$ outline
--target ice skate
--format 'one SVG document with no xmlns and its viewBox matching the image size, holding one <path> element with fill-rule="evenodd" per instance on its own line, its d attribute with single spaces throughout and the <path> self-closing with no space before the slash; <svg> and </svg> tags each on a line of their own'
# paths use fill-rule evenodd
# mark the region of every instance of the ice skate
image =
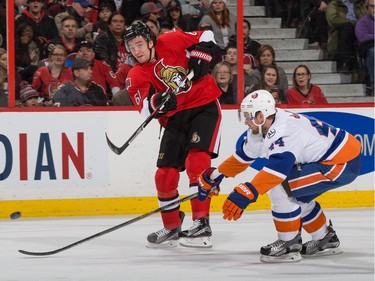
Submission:
<svg viewBox="0 0 375 281">
<path fill-rule="evenodd" d="M 331 255 L 341 254 L 343 251 L 339 248 L 340 242 L 334 230 L 333 231 L 331 220 L 330 223 L 328 227 L 328 232 L 325 236 L 325 237 L 319 240 L 312 240 L 305 243 L 304 243 L 301 251 L 301 255 L 304 257 L 315 257 Z"/>
<path fill-rule="evenodd" d="M 177 228 L 173 229 L 162 228 L 161 230 L 155 232 L 148 235 L 147 239 L 148 243 L 145 247 L 152 248 L 165 248 L 174 247 L 178 246 L 179 234 L 180 231 L 181 233 L 181 226 L 185 215 L 184 212 L 180 211 L 180 215 L 181 223 Z"/>
<path fill-rule="evenodd" d="M 261 247 L 260 251 L 261 255 L 260 261 L 267 263 L 274 263 L 293 262 L 297 262 L 301 260 L 301 256 L 299 252 L 302 247 L 302 240 L 300 232 L 293 239 L 288 241 L 284 241 L 279 239 L 272 243 L 262 247 Z"/>
<path fill-rule="evenodd" d="M 198 219 L 193 222 L 193 226 L 190 229 L 180 232 L 180 242 L 179 240 L 180 245 L 185 247 L 204 248 L 211 248 L 212 244 L 211 240 L 212 232 L 209 223 L 209 219 L 208 217 L 206 218 L 202 218 Z"/>
</svg>

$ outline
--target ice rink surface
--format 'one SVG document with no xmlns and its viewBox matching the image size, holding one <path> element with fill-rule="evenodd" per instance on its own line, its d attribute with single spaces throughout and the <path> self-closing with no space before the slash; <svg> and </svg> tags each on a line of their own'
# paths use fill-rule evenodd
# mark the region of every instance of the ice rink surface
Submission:
<svg viewBox="0 0 375 281">
<path fill-rule="evenodd" d="M 247 211 L 238 222 L 224 221 L 219 213 L 211 213 L 211 224 L 214 234 L 213 239 L 214 247 L 210 249 L 197 249 L 180 247 L 165 249 L 150 249 L 145 247 L 148 234 L 161 228 L 161 220 L 159 215 L 154 215 L 105 235 L 77 246 L 55 255 L 42 257 L 25 256 L 18 252 L 19 249 L 34 251 L 47 251 L 57 249 L 131 219 L 137 216 L 92 217 L 76 218 L 0 220 L 0 281 L 138 281 L 166 281 L 170 280 L 195 281 L 286 280 L 372 281 L 374 280 L 374 209 L 326 209 L 325 214 L 332 222 L 341 243 L 340 248 L 345 252 L 339 255 L 326 257 L 305 259 L 297 263 L 265 264 L 260 262 L 259 248 L 277 239 L 270 213 L 266 211 Z M 191 227 L 191 215 L 187 213 L 183 228 Z M 304 232 L 303 238 L 306 242 L 309 238 Z"/>
</svg>

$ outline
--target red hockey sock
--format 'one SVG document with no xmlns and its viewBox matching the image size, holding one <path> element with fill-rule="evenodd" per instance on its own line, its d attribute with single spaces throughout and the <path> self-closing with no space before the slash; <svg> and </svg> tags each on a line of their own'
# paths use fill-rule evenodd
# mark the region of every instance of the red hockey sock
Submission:
<svg viewBox="0 0 375 281">
<path fill-rule="evenodd" d="M 187 173 L 189 178 L 191 192 L 198 192 L 198 182 L 199 174 L 206 169 L 210 167 L 211 161 L 210 153 L 209 152 L 196 149 L 191 149 L 188 154 L 185 164 Z M 208 198 L 202 202 L 197 199 L 193 199 L 189 202 L 191 202 L 192 212 L 192 216 L 193 220 L 206 217 L 209 215 L 210 203 L 211 200 Z"/>
</svg>

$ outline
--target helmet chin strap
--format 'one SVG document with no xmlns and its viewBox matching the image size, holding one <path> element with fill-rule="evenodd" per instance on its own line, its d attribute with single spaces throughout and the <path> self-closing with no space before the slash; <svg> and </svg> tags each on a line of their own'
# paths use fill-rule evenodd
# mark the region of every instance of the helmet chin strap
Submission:
<svg viewBox="0 0 375 281">
<path fill-rule="evenodd" d="M 259 131 L 258 134 L 263 135 L 262 128 L 262 127 L 265 123 L 266 119 L 264 118 L 263 122 L 260 124 L 255 123 L 254 120 L 256 119 L 251 120 L 251 121 L 254 125 L 258 127 Z"/>
</svg>

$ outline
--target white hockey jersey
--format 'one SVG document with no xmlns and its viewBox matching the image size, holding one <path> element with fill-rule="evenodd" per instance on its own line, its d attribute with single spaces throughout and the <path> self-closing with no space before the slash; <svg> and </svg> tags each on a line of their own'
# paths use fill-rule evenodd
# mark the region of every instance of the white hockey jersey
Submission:
<svg viewBox="0 0 375 281">
<path fill-rule="evenodd" d="M 279 184 L 287 177 L 294 165 L 317 162 L 324 164 L 331 165 L 346 163 L 356 157 L 360 152 L 360 142 L 347 132 L 326 123 L 308 115 L 297 114 L 281 109 L 277 109 L 275 120 L 265 135 L 253 135 L 250 129 L 247 134 L 247 138 L 242 147 L 226 160 L 218 167 L 219 171 L 226 176 L 234 176 L 247 168 L 256 158 L 260 157 L 267 158 L 268 162 L 259 172 L 250 183 L 255 187 L 260 194 L 263 194 L 275 186 Z"/>
</svg>

